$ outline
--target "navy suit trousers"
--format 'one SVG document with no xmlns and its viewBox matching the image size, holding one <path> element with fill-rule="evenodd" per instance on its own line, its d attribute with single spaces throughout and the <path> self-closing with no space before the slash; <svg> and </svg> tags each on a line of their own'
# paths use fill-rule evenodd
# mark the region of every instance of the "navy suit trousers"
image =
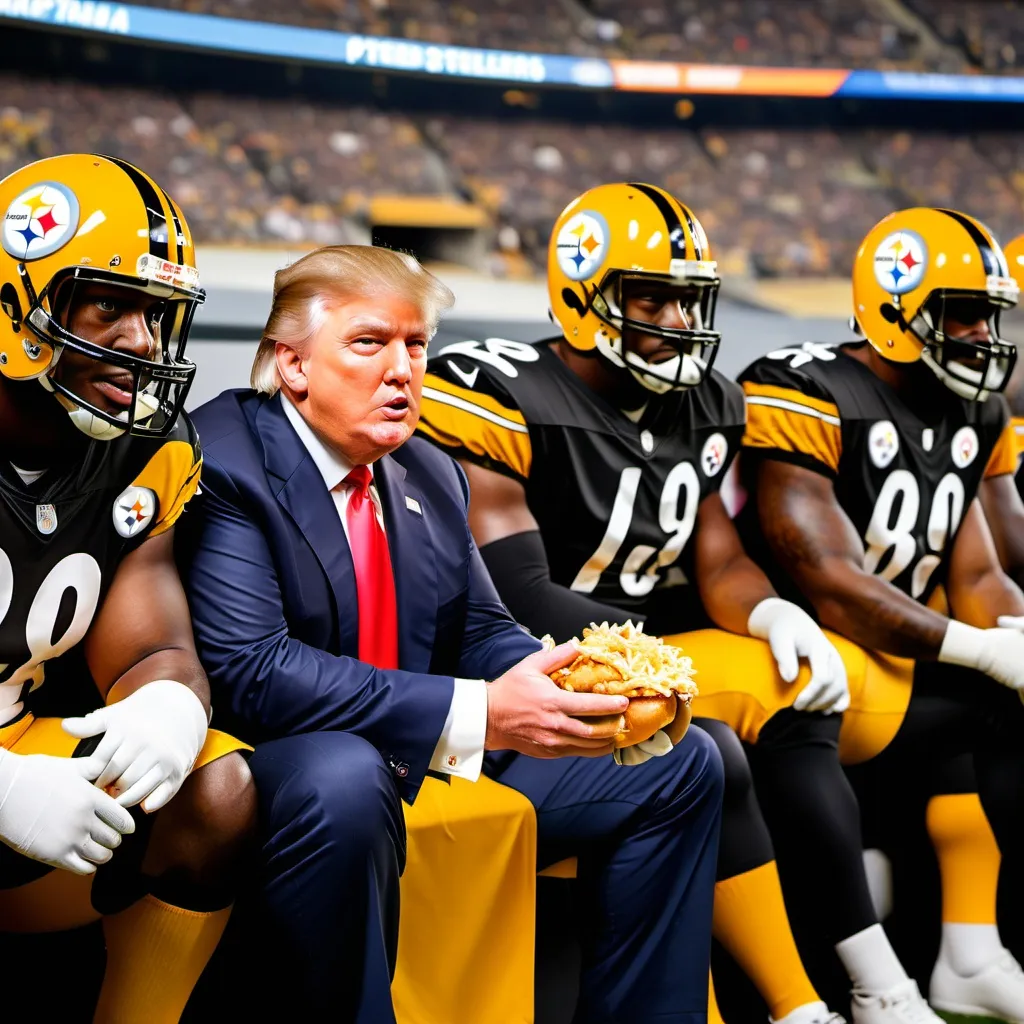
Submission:
<svg viewBox="0 0 1024 1024">
<path fill-rule="evenodd" d="M 585 939 L 576 1024 L 706 1024 L 712 912 L 723 785 L 722 762 L 714 742 L 701 730 L 691 729 L 673 752 L 633 767 L 618 767 L 610 757 L 540 760 L 519 756 L 499 766 L 492 777 L 526 795 L 536 807 L 539 831 L 538 868 L 572 856 L 578 857 L 578 881 L 584 888 L 578 903 L 593 917 L 581 931 Z"/>
<path fill-rule="evenodd" d="M 488 758 L 487 773 L 527 796 L 536 808 L 539 827 L 538 868 L 575 855 L 579 864 L 580 905 L 588 908 L 576 1024 L 706 1024 L 711 923 L 723 782 L 720 754 L 705 732 L 693 728 L 672 753 L 634 767 L 617 767 L 610 757 L 539 760 L 523 756 Z M 246 945 L 258 947 L 251 987 L 260 990 L 260 971 L 271 971 L 276 984 L 288 977 L 294 1016 L 372 1024 L 395 1022 L 389 990 L 397 951 L 400 876 L 406 854 L 403 815 L 392 775 L 374 747 L 349 733 L 323 732 L 279 739 L 258 745 L 249 762 L 258 787 L 264 852 L 259 906 Z"/>
<path fill-rule="evenodd" d="M 254 921 L 260 934 L 249 937 L 260 950 L 256 958 L 274 981 L 270 989 L 280 991 L 282 977 L 289 980 L 290 1019 L 385 1024 L 395 1021 L 389 992 L 397 954 L 400 874 L 404 867 L 406 840 L 403 812 L 391 772 L 373 746 L 355 735 L 339 732 L 321 732 L 278 739 L 258 745 L 249 762 L 259 793 L 263 851 L 259 912 Z M 260 988 L 259 974 L 249 983 Z"/>
</svg>

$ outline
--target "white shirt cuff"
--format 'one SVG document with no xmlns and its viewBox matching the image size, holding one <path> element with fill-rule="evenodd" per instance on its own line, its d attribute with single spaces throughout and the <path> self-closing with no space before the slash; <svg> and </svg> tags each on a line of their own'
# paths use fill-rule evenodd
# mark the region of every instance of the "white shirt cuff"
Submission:
<svg viewBox="0 0 1024 1024">
<path fill-rule="evenodd" d="M 464 778 L 475 782 L 479 777 L 482 768 L 487 722 L 487 697 L 486 682 L 482 680 L 470 680 L 455 678 L 453 696 L 446 721 L 429 766 L 432 771 Z"/>
</svg>

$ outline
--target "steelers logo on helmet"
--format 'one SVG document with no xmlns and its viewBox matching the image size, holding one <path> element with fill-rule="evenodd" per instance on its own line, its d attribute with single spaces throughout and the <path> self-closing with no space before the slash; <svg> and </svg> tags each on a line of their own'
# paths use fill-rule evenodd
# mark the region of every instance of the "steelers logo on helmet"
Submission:
<svg viewBox="0 0 1024 1024">
<path fill-rule="evenodd" d="M 609 231 L 605 218 L 598 212 L 591 210 L 583 210 L 574 215 L 564 224 L 557 237 L 556 246 L 559 263 L 566 276 L 574 281 L 581 281 L 592 277 L 602 264 L 608 251 Z"/>
<path fill-rule="evenodd" d="M 47 256 L 57 251 L 72 238 L 78 226 L 80 211 L 78 199 L 68 186 L 50 181 L 36 184 L 18 195 L 8 207 L 4 215 L 2 243 L 6 252 L 20 261 L 29 261 Z"/>
<path fill-rule="evenodd" d="M 113 524 L 118 534 L 125 539 L 131 539 L 144 531 L 153 519 L 157 506 L 156 495 L 150 488 L 131 486 L 122 492 L 115 500 L 112 507 Z"/>
<path fill-rule="evenodd" d="M 922 238 L 913 231 L 901 230 L 888 235 L 877 247 L 874 257 L 874 269 L 877 282 L 890 295 L 902 295 L 915 289 L 921 282 L 927 268 L 927 248 Z"/>
</svg>

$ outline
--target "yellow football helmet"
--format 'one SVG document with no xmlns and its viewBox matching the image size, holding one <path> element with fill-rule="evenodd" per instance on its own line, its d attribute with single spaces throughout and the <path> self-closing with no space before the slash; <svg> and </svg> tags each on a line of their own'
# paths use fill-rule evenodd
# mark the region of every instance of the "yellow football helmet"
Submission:
<svg viewBox="0 0 1024 1024">
<path fill-rule="evenodd" d="M 1010 277 L 1015 279 L 1020 289 L 1024 292 L 1024 233 L 1013 239 L 1004 248 Z M 1004 338 L 1018 346 L 1018 352 L 1024 344 L 1024 306 L 1019 304 L 1015 309 L 1007 311 L 1001 318 L 1001 327 Z M 1020 392 L 1021 367 L 1018 367 L 1014 382 L 1011 383 L 1010 388 Z"/>
<path fill-rule="evenodd" d="M 206 296 L 199 283 L 190 231 L 181 210 L 151 178 L 125 161 L 97 155 L 72 154 L 53 157 L 30 164 L 0 181 L 0 209 L 4 216 L 0 246 L 0 373 L 14 381 L 36 380 L 53 393 L 78 427 L 95 439 L 109 440 L 127 431 L 144 436 L 163 436 L 172 428 L 194 377 L 196 366 L 183 355 L 194 312 Z M 69 332 L 63 322 L 77 285 L 94 282 L 142 291 L 154 297 L 156 311 L 150 325 L 157 357 L 150 360 L 100 346 Z M 131 374 L 133 383 L 131 407 L 115 415 L 88 402 L 55 379 L 54 370 L 66 349 Z"/>
<path fill-rule="evenodd" d="M 595 187 L 571 202 L 555 222 L 549 245 L 547 282 L 552 315 L 568 343 L 582 352 L 594 351 L 617 368 L 628 371 L 642 386 L 656 393 L 698 386 L 711 368 L 721 336 L 712 328 L 720 280 L 707 238 L 696 216 L 683 204 L 660 188 L 640 183 L 617 183 Z M 700 323 L 692 328 L 665 327 L 624 317 L 623 289 L 626 284 L 642 281 L 695 288 Z M 679 353 L 669 360 L 655 363 L 644 360 L 624 343 L 623 331 L 659 336 Z"/>
<path fill-rule="evenodd" d="M 1008 266 L 1010 276 L 1016 279 L 1019 287 L 1024 288 L 1024 233 L 1009 242 L 1004 248 L 1004 252 Z"/>
<path fill-rule="evenodd" d="M 957 211 L 933 208 L 913 208 L 888 215 L 868 233 L 857 252 L 853 270 L 854 325 L 880 355 L 896 363 L 924 362 L 948 388 L 962 397 L 978 401 L 1006 387 L 1016 359 L 1016 348 L 999 337 L 999 313 L 1016 305 L 1020 290 L 1010 275 L 1005 256 L 991 231 L 979 221 Z M 973 342 L 947 337 L 944 330 L 947 315 L 958 311 L 961 322 L 989 321 L 990 342 Z"/>
</svg>

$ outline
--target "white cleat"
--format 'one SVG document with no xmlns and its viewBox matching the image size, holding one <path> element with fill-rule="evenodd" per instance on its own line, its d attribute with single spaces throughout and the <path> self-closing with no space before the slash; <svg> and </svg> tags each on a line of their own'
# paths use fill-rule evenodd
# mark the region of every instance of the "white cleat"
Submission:
<svg viewBox="0 0 1024 1024">
<path fill-rule="evenodd" d="M 915 981 L 909 980 L 883 993 L 871 993 L 855 989 L 852 993 L 851 1007 L 853 1024 L 944 1024 L 941 1018 L 932 1011 L 921 995 Z"/>
<path fill-rule="evenodd" d="M 1024 969 L 1009 952 L 1005 950 L 1004 955 L 974 975 L 962 977 L 941 961 L 937 963 L 931 978 L 930 997 L 935 1008 L 947 1014 L 1007 1024 L 1024 1024 Z"/>
</svg>

